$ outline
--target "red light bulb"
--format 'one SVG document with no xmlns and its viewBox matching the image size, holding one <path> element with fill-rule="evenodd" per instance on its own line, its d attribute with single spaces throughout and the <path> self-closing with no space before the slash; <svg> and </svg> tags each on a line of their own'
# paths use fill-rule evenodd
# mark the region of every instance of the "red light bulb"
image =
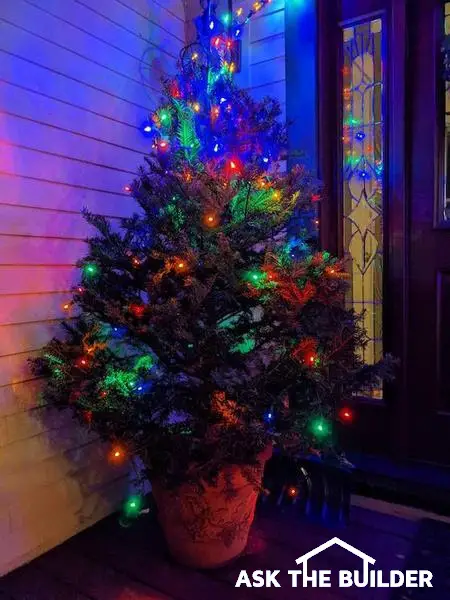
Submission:
<svg viewBox="0 0 450 600">
<path fill-rule="evenodd" d="M 342 407 L 339 411 L 338 416 L 339 420 L 343 423 L 346 424 L 350 424 L 353 422 L 354 418 L 354 414 L 351 408 L 347 407 Z"/>
<path fill-rule="evenodd" d="M 163 140 L 160 140 L 157 145 L 157 149 L 162 152 L 164 152 L 168 151 L 169 147 L 169 143 L 167 141 Z"/>
<path fill-rule="evenodd" d="M 139 318 L 143 317 L 145 310 L 145 306 L 137 304 L 131 304 L 129 308 L 130 311 L 135 317 Z"/>
<path fill-rule="evenodd" d="M 78 358 L 75 363 L 76 367 L 80 368 L 81 369 L 85 369 L 89 367 L 89 360 L 86 356 L 82 356 Z"/>
</svg>

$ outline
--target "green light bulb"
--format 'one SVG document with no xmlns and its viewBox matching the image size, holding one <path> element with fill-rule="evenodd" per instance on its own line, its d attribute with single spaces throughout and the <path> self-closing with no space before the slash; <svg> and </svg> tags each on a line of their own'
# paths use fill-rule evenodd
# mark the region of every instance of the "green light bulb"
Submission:
<svg viewBox="0 0 450 600">
<path fill-rule="evenodd" d="M 323 439 L 329 436 L 331 430 L 330 425 L 328 421 L 322 418 L 316 418 L 311 422 L 310 427 L 312 433 L 319 439 Z"/>
<path fill-rule="evenodd" d="M 139 496 L 130 496 L 124 504 L 123 508 L 123 512 L 126 518 L 134 518 L 138 517 L 141 512 L 143 504 L 143 499 Z"/>
<path fill-rule="evenodd" d="M 98 266 L 94 263 L 86 263 L 83 268 L 83 274 L 87 277 L 94 277 L 98 274 L 99 270 Z"/>
</svg>

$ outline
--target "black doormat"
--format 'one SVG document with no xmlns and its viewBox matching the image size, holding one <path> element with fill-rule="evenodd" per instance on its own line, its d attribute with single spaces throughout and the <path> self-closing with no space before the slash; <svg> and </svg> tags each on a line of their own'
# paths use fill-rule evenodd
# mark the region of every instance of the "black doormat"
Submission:
<svg viewBox="0 0 450 600">
<path fill-rule="evenodd" d="M 428 570 L 433 573 L 432 588 L 400 588 L 394 592 L 390 600 L 450 600 L 450 524 L 443 522 L 424 518 L 420 523 L 418 531 L 413 541 L 412 550 L 406 561 L 404 569 L 421 570 Z"/>
</svg>

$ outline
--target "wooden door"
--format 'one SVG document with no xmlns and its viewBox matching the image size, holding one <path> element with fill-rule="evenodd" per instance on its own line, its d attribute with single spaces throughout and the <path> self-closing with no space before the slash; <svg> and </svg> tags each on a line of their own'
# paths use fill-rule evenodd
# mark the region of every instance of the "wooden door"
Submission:
<svg viewBox="0 0 450 600">
<path fill-rule="evenodd" d="M 450 4 L 437 0 L 413 0 L 408 8 L 409 24 L 408 121 L 409 126 L 408 147 L 410 165 L 409 180 L 409 219 L 410 223 L 409 242 L 409 276 L 408 365 L 408 407 L 407 420 L 410 430 L 408 451 L 413 458 L 440 463 L 450 464 L 450 207 L 448 160 L 448 151 L 445 132 L 446 114 L 450 112 L 450 90 L 445 100 L 445 83 L 443 79 L 443 58 L 442 47 L 446 7 L 450 14 Z"/>
</svg>

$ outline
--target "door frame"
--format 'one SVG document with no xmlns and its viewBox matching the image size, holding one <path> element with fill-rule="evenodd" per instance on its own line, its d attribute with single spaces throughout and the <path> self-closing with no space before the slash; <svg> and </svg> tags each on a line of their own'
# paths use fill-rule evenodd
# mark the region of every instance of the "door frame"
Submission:
<svg viewBox="0 0 450 600">
<path fill-rule="evenodd" d="M 408 144 L 406 89 L 407 65 L 407 0 L 317 0 L 318 78 L 318 118 L 319 176 L 324 185 L 320 219 L 321 245 L 335 254 L 342 255 L 342 219 L 341 215 L 342 197 L 341 141 L 342 89 L 342 25 L 367 19 L 376 14 L 382 14 L 387 37 L 388 60 L 384 62 L 386 94 L 386 129 L 384 203 L 383 212 L 384 232 L 383 335 L 384 350 L 399 359 L 395 382 L 385 386 L 383 401 L 360 398 L 355 405 L 356 420 L 354 426 L 343 430 L 344 446 L 366 453 L 386 454 L 398 459 L 407 457 L 409 444 L 409 427 L 397 425 L 409 423 L 407 395 L 408 335 L 408 288 L 409 272 L 408 257 L 409 239 L 407 189 L 408 180 L 406 150 Z"/>
</svg>

